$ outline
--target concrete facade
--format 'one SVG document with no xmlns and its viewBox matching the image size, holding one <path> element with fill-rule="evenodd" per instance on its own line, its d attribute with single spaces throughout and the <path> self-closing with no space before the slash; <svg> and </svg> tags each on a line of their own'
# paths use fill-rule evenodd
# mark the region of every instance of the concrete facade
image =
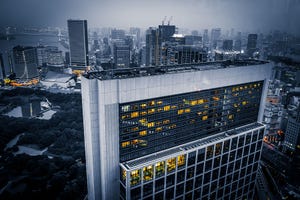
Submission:
<svg viewBox="0 0 300 200">
<path fill-rule="evenodd" d="M 206 69 L 170 73 L 157 75 L 130 78 L 102 80 L 95 78 L 90 78 L 82 77 L 82 97 L 86 161 L 87 167 L 88 199 L 119 199 L 119 182 L 120 178 L 119 165 L 119 104 L 128 102 L 184 93 L 250 82 L 265 80 L 262 100 L 266 98 L 266 94 L 267 88 L 266 84 L 271 74 L 272 65 L 268 62 L 267 64 L 240 66 L 235 66 L 224 68 L 219 68 L 214 65 L 207 65 Z M 258 121 L 262 121 L 263 113 L 264 101 L 261 102 Z"/>
</svg>

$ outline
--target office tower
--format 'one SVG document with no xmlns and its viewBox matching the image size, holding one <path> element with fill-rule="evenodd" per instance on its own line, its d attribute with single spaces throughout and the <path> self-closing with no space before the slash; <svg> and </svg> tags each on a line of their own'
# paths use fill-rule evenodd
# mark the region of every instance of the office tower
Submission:
<svg viewBox="0 0 300 200">
<path fill-rule="evenodd" d="M 248 37 L 247 48 L 247 52 L 248 56 L 252 57 L 254 52 L 257 50 L 257 34 L 249 34 Z"/>
<path fill-rule="evenodd" d="M 223 43 L 223 50 L 226 51 L 232 51 L 233 49 L 233 40 L 224 40 Z"/>
<path fill-rule="evenodd" d="M 6 77 L 5 68 L 4 64 L 3 57 L 2 53 L 0 53 L 0 65 L 1 69 L 0 74 L 0 79 L 4 79 Z"/>
<path fill-rule="evenodd" d="M 230 67 L 224 67 L 226 63 L 213 63 L 196 65 L 171 66 L 158 68 L 146 67 L 135 69 L 90 72 L 82 77 L 82 95 L 88 191 L 88 199 L 173 199 L 177 198 L 190 199 L 239 199 L 252 198 L 265 127 L 261 124 L 268 80 L 271 74 L 272 65 L 266 62 L 253 60 L 232 62 Z"/>
<path fill-rule="evenodd" d="M 159 33 L 159 37 L 161 42 L 171 41 L 170 40 L 170 39 L 175 33 L 176 29 L 175 25 L 159 25 L 158 29 Z"/>
<path fill-rule="evenodd" d="M 146 31 L 146 66 L 157 65 L 159 65 L 160 57 L 160 48 L 159 33 L 158 29 L 151 27 Z"/>
<path fill-rule="evenodd" d="M 209 38 L 208 33 L 208 29 L 205 29 L 203 33 L 203 45 L 206 46 L 209 44 Z"/>
<path fill-rule="evenodd" d="M 184 37 L 185 41 L 185 45 L 198 45 L 198 46 L 202 44 L 202 38 L 201 36 L 187 35 L 185 36 Z"/>
<path fill-rule="evenodd" d="M 114 47 L 114 62 L 116 67 L 119 68 L 128 68 L 130 65 L 130 47 L 127 45 L 119 45 L 115 44 Z"/>
<path fill-rule="evenodd" d="M 198 46 L 188 45 L 176 45 L 172 46 L 165 46 L 162 50 L 162 64 L 165 65 L 174 65 L 189 64 L 202 63 L 207 61 L 207 52 L 203 50 L 203 48 Z"/>
<path fill-rule="evenodd" d="M 123 30 L 118 29 L 115 29 L 111 30 L 111 39 L 114 39 L 112 40 L 117 39 L 125 39 L 125 31 Z"/>
<path fill-rule="evenodd" d="M 68 20 L 69 44 L 70 42 L 70 61 L 72 69 L 77 70 L 75 69 L 83 70 L 81 69 L 86 69 L 87 66 L 89 66 L 88 47 L 88 35 L 87 24 L 87 20 Z"/>
<path fill-rule="evenodd" d="M 48 70 L 55 71 L 59 72 L 63 70 L 64 65 L 64 61 L 62 53 L 63 52 L 57 49 L 59 48 L 48 48 L 47 46 L 46 50 L 47 58 L 47 64 Z"/>
<path fill-rule="evenodd" d="M 216 49 L 217 47 L 218 40 L 220 39 L 221 35 L 221 29 L 219 28 L 215 28 L 211 30 L 211 48 Z"/>
<path fill-rule="evenodd" d="M 300 106 L 298 106 L 298 108 L 294 113 L 289 115 L 288 120 L 285 136 L 284 143 L 284 148 L 291 151 L 295 151 L 298 148 L 297 145 L 300 145 Z"/>
<path fill-rule="evenodd" d="M 45 46 L 38 45 L 40 46 L 36 47 L 37 48 L 37 52 L 38 66 L 43 66 L 43 64 L 47 63 L 47 59 L 46 48 Z"/>
<path fill-rule="evenodd" d="M 191 33 L 191 35 L 195 36 L 199 36 L 199 32 L 197 30 L 193 30 Z"/>
<path fill-rule="evenodd" d="M 24 80 L 30 79 L 38 76 L 38 71 L 37 66 L 38 68 L 37 52 L 35 47 L 31 47 L 27 46 L 28 47 L 20 46 L 15 46 L 13 49 L 13 54 L 14 68 L 13 68 L 15 75 L 16 73 L 16 78 Z"/>
<path fill-rule="evenodd" d="M 234 45 L 234 50 L 237 51 L 241 51 L 241 45 L 242 47 L 241 41 L 242 40 L 239 39 L 235 40 Z"/>
</svg>

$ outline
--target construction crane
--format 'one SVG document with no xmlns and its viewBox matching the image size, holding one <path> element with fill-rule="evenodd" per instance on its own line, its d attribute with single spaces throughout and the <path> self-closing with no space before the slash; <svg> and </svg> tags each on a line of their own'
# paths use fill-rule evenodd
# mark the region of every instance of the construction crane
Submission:
<svg viewBox="0 0 300 200">
<path fill-rule="evenodd" d="M 173 16 L 171 16 L 168 21 L 168 24 L 169 26 L 173 18 Z"/>
</svg>

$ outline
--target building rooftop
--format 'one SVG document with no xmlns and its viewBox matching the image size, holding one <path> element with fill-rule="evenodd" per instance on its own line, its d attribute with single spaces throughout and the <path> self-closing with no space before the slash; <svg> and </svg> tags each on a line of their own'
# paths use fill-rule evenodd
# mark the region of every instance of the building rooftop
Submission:
<svg viewBox="0 0 300 200">
<path fill-rule="evenodd" d="M 227 131 L 204 138 L 198 140 L 193 142 L 169 149 L 167 150 L 152 154 L 139 158 L 129 161 L 122 163 L 128 170 L 138 167 L 138 166 L 147 164 L 149 162 L 153 163 L 153 161 L 158 160 L 156 161 L 161 160 L 165 157 L 170 157 L 170 155 L 175 154 L 181 152 L 181 154 L 184 154 L 185 152 L 200 146 L 205 146 L 221 140 L 225 138 L 252 130 L 258 128 L 264 127 L 264 125 L 258 122 L 247 125 Z"/>
<path fill-rule="evenodd" d="M 170 66 L 159 66 L 147 67 L 131 68 L 115 69 L 99 71 L 90 71 L 83 75 L 85 78 L 92 79 L 106 80 L 119 79 L 133 78 L 137 77 L 150 76 L 166 74 L 181 73 L 186 72 L 199 71 L 217 69 L 229 68 L 236 67 L 265 64 L 269 62 L 258 60 L 241 60 L 231 61 L 223 61 L 209 62 L 193 64 L 176 65 Z"/>
</svg>

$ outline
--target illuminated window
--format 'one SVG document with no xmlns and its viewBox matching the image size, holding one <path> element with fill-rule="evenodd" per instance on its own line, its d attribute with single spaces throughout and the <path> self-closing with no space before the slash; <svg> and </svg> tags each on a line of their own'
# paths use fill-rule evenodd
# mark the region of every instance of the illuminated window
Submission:
<svg viewBox="0 0 300 200">
<path fill-rule="evenodd" d="M 145 111 L 143 111 L 139 113 L 143 116 L 148 114 L 147 113 L 146 111 Z"/>
<path fill-rule="evenodd" d="M 155 123 L 153 122 L 149 122 L 148 124 L 148 128 L 153 127 L 154 127 Z"/>
<path fill-rule="evenodd" d="M 216 156 L 220 154 L 221 154 L 222 147 L 222 143 L 217 143 L 215 147 L 215 156 Z"/>
<path fill-rule="evenodd" d="M 234 103 L 234 107 L 237 108 L 238 106 L 238 104 L 236 103 Z"/>
<path fill-rule="evenodd" d="M 206 115 L 202 117 L 203 122 L 204 121 L 208 119 L 208 116 Z"/>
<path fill-rule="evenodd" d="M 159 126 L 163 123 L 161 121 L 157 121 L 155 124 L 157 125 L 155 126 Z"/>
<path fill-rule="evenodd" d="M 163 161 L 161 162 L 159 162 L 155 164 L 156 176 L 157 177 L 158 177 L 164 174 L 165 170 L 165 162 Z"/>
<path fill-rule="evenodd" d="M 148 112 L 148 114 L 152 114 L 155 113 L 155 109 L 153 108 L 154 109 L 149 109 Z"/>
<path fill-rule="evenodd" d="M 170 110 L 170 106 L 168 105 L 169 106 L 164 106 L 164 111 L 169 111 Z"/>
<path fill-rule="evenodd" d="M 151 101 L 147 104 L 150 106 L 154 106 L 155 105 L 155 101 Z"/>
<path fill-rule="evenodd" d="M 190 102 L 190 105 L 195 106 L 193 105 L 197 105 L 197 100 L 194 100 Z"/>
<path fill-rule="evenodd" d="M 193 120 L 190 120 L 190 124 L 194 124 L 195 123 L 195 119 L 191 119 Z"/>
<path fill-rule="evenodd" d="M 151 164 L 150 166 L 144 167 L 143 170 L 143 180 L 146 181 L 152 180 L 153 176 L 153 167 Z"/>
<path fill-rule="evenodd" d="M 233 119 L 233 114 L 229 115 L 228 114 L 228 119 Z"/>
<path fill-rule="evenodd" d="M 130 130 L 134 131 L 138 131 L 140 129 L 138 127 L 134 127 Z"/>
<path fill-rule="evenodd" d="M 169 124 L 170 122 L 171 121 L 167 119 L 163 121 L 164 126 L 165 124 Z"/>
<path fill-rule="evenodd" d="M 144 118 L 143 118 L 139 120 L 139 123 L 144 126 L 147 126 L 148 124 L 146 119 Z"/>
<path fill-rule="evenodd" d="M 184 110 L 182 109 L 177 111 L 178 115 L 185 113 L 184 112 Z"/>
<path fill-rule="evenodd" d="M 188 109 L 185 109 L 185 113 L 189 113 L 191 111 L 190 108 L 186 108 Z"/>
<path fill-rule="evenodd" d="M 148 106 L 144 103 L 139 106 L 143 109 L 144 109 Z"/>
<path fill-rule="evenodd" d="M 171 108 L 172 109 L 177 109 L 177 106 L 176 105 L 172 105 Z"/>
<path fill-rule="evenodd" d="M 177 158 L 178 162 L 178 166 L 181 166 L 185 164 L 185 155 L 179 155 Z"/>
<path fill-rule="evenodd" d="M 160 107 L 160 108 L 157 109 L 157 112 L 160 112 L 164 110 L 164 109 Z"/>
<path fill-rule="evenodd" d="M 176 159 L 174 158 L 170 158 L 172 159 L 168 159 L 167 162 L 167 171 L 170 172 L 175 170 L 176 166 Z"/>
<path fill-rule="evenodd" d="M 121 119 L 122 117 L 122 120 L 130 118 L 129 117 L 129 115 L 122 115 Z"/>
<path fill-rule="evenodd" d="M 197 102 L 199 103 L 197 104 L 203 104 L 204 102 L 204 100 L 203 99 L 199 99 Z"/>
<path fill-rule="evenodd" d="M 157 105 L 162 105 L 163 102 L 161 101 L 157 101 Z"/>
<path fill-rule="evenodd" d="M 212 97 L 214 101 L 219 101 L 221 99 L 219 97 L 215 96 Z"/>
<path fill-rule="evenodd" d="M 126 172 L 123 168 L 122 170 L 122 180 L 125 181 L 126 179 Z"/>
<path fill-rule="evenodd" d="M 130 110 L 130 106 L 128 105 L 123 106 L 121 108 L 122 112 L 128 112 Z"/>
<path fill-rule="evenodd" d="M 134 118 L 139 116 L 139 112 L 132 112 L 131 114 L 131 118 Z"/>
<path fill-rule="evenodd" d="M 140 136 L 144 136 L 147 135 L 147 131 L 145 130 L 141 131 L 139 133 Z"/>
<path fill-rule="evenodd" d="M 209 107 L 209 105 L 207 104 L 203 107 L 206 109 L 210 108 Z"/>
<path fill-rule="evenodd" d="M 135 171 L 131 171 L 130 174 L 130 182 L 131 186 L 133 186 L 139 184 L 141 180 L 140 175 L 140 170 L 133 170 Z"/>
<path fill-rule="evenodd" d="M 156 130 L 156 132 L 158 132 L 162 131 L 162 127 L 158 127 L 154 130 Z"/>
<path fill-rule="evenodd" d="M 125 148 L 129 146 L 130 144 L 130 142 L 128 141 L 124 142 L 123 141 L 121 145 L 123 149 L 124 148 Z"/>
<path fill-rule="evenodd" d="M 242 105 L 246 105 L 247 103 L 247 101 L 243 101 L 242 104 Z"/>
</svg>

